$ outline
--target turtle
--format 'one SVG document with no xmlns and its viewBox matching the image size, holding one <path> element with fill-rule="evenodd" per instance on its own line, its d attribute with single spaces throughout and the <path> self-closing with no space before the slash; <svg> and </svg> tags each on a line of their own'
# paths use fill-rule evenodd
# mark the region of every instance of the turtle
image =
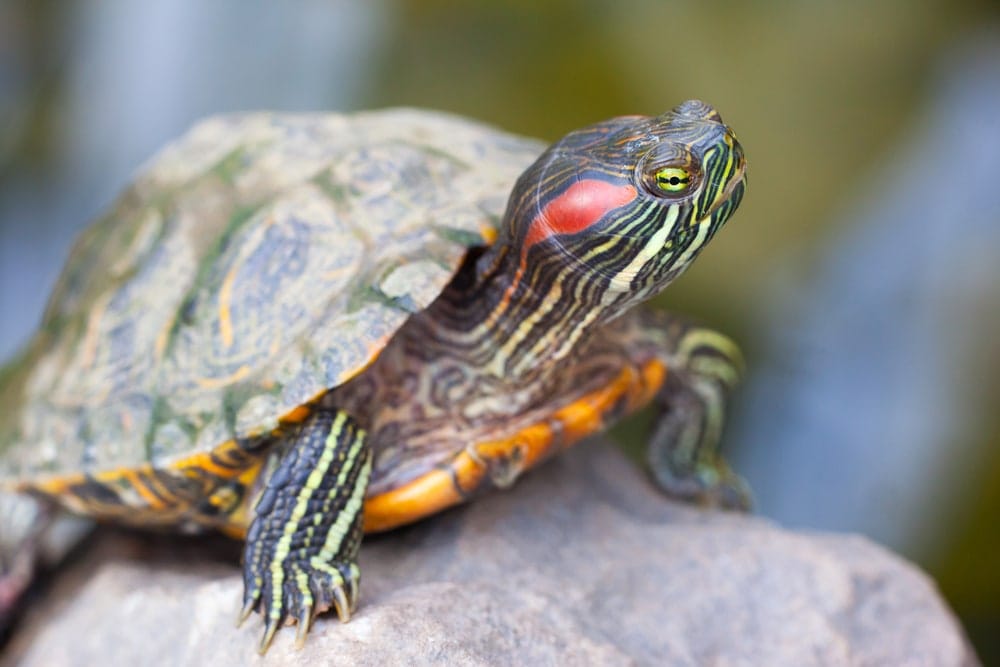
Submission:
<svg viewBox="0 0 1000 667">
<path fill-rule="evenodd" d="M 571 132 L 550 146 L 442 112 L 398 109 L 342 114 L 243 113 L 209 117 L 157 154 L 105 215 L 78 238 L 34 338 L 0 374 L 0 587 L 9 605 L 24 584 L 40 539 L 58 517 L 74 515 L 140 527 L 223 533 L 244 541 L 242 618 L 261 613 L 263 654 L 280 626 L 297 624 L 296 641 L 301 646 L 317 614 L 332 609 L 343 622 L 356 610 L 360 577 L 358 557 L 363 535 L 410 523 L 492 489 L 510 487 L 524 470 L 651 403 L 657 408 L 646 454 L 652 478 L 670 497 L 739 511 L 750 506 L 748 485 L 724 462 L 718 447 L 726 407 L 743 371 L 739 348 L 728 338 L 692 320 L 641 305 L 683 273 L 738 207 L 747 186 L 743 147 L 712 105 L 691 99 L 660 115 L 619 116 Z"/>
</svg>

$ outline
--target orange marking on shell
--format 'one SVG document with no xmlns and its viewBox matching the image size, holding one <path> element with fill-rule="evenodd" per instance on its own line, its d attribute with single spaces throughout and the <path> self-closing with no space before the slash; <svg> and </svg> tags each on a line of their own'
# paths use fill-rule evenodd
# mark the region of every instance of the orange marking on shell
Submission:
<svg viewBox="0 0 1000 667">
<path fill-rule="evenodd" d="M 495 243 L 498 236 L 498 232 L 496 228 L 491 225 L 484 224 L 479 227 L 481 237 L 482 237 L 486 245 L 492 245 Z"/>
<path fill-rule="evenodd" d="M 69 493 L 69 490 L 72 486 L 86 482 L 86 477 L 82 474 L 77 474 L 53 477 L 48 479 L 36 480 L 21 482 L 13 486 L 13 491 L 23 493 L 34 491 L 50 496 L 55 497 L 63 496 Z"/>
<path fill-rule="evenodd" d="M 167 323 L 167 325 L 163 327 L 157 336 L 154 345 L 154 356 L 157 361 L 161 361 L 164 355 L 169 337 L 170 331 L 173 326 L 173 321 Z"/>
<path fill-rule="evenodd" d="M 172 498 L 174 495 L 167 486 L 166 488 L 160 481 L 159 477 L 153 473 L 153 470 L 150 466 L 148 469 L 150 474 L 148 475 L 146 486 L 157 493 L 162 498 Z"/>
<path fill-rule="evenodd" d="M 220 287 L 218 299 L 219 332 L 223 343 L 227 348 L 231 347 L 234 341 L 230 304 L 232 296 L 232 291 L 239 265 L 231 268 L 225 277 Z"/>
<path fill-rule="evenodd" d="M 169 467 L 186 472 L 191 471 L 206 471 L 223 479 L 229 479 L 238 476 L 244 472 L 247 468 L 233 468 L 218 465 L 213 459 L 211 452 L 198 452 L 173 462 Z M 217 455 L 224 457 L 226 449 L 239 447 L 234 440 L 229 440 L 215 449 Z"/>
<path fill-rule="evenodd" d="M 227 536 L 237 539 L 245 539 L 246 533 L 253 516 L 253 508 L 258 496 L 253 491 L 255 483 L 263 468 L 263 460 L 252 465 L 238 476 L 238 480 L 246 490 L 242 501 L 227 518 L 227 522 L 217 527 Z"/>
<path fill-rule="evenodd" d="M 379 532 L 407 524 L 466 500 L 471 494 L 480 489 L 488 476 L 490 463 L 520 466 L 517 472 L 532 467 L 554 453 L 604 428 L 606 416 L 624 401 L 623 412 L 629 413 L 639 409 L 653 398 L 666 377 L 666 367 L 659 360 L 650 360 L 638 369 L 627 367 L 607 385 L 580 398 L 556 411 L 548 418 L 525 427 L 510 437 L 476 444 L 455 456 L 449 464 L 449 470 L 436 469 L 398 488 L 367 498 L 364 507 L 364 527 L 366 532 Z"/>
<path fill-rule="evenodd" d="M 300 423 L 306 419 L 313 411 L 311 407 L 307 405 L 301 405 L 294 408 L 283 416 L 280 421 L 284 423 Z"/>
<path fill-rule="evenodd" d="M 235 372 L 228 376 L 220 378 L 195 378 L 195 382 L 203 389 L 217 389 L 222 388 L 246 378 L 250 375 L 251 371 L 248 365 L 243 365 Z"/>
<path fill-rule="evenodd" d="M 271 434 L 276 437 L 281 437 L 283 434 L 283 428 L 290 425 L 296 425 L 300 424 L 310 417 L 315 411 L 315 405 L 329 392 L 325 388 L 303 403 L 293 408 L 278 419 L 278 427 L 271 429 Z M 260 430 L 259 432 L 247 434 L 252 437 L 263 435 L 264 431 Z"/>
<path fill-rule="evenodd" d="M 100 322 L 110 302 L 112 295 L 110 292 L 104 294 L 95 301 L 95 305 L 87 319 L 87 324 L 84 337 L 81 348 L 81 367 L 88 368 L 92 366 L 96 358 L 96 354 L 100 335 Z"/>
<path fill-rule="evenodd" d="M 609 384 L 557 410 L 547 419 L 530 425 L 508 438 L 481 443 L 456 455 L 447 469 L 436 469 L 398 488 L 366 499 L 364 507 L 364 528 L 366 532 L 379 532 L 410 523 L 468 499 L 469 495 L 480 489 L 487 477 L 490 460 L 516 458 L 522 469 L 530 468 L 554 453 L 603 428 L 605 416 L 623 399 L 625 413 L 633 412 L 650 401 L 662 385 L 667 375 L 667 367 L 658 360 L 650 360 L 637 371 L 627 367 Z M 174 462 L 171 467 L 187 473 L 209 472 L 224 479 L 237 478 L 248 489 L 252 488 L 263 467 L 262 458 L 252 462 L 245 468 L 221 467 L 214 463 L 209 453 L 200 452 Z M 73 474 L 18 484 L 12 489 L 19 492 L 35 491 L 65 502 L 75 497 L 71 487 L 87 482 L 83 474 Z M 247 504 L 253 501 L 253 493 L 247 493 L 241 506 L 215 526 L 231 537 L 244 539 L 252 512 Z M 112 484 L 125 478 L 154 508 L 163 501 L 146 496 L 150 490 L 130 479 L 138 470 L 134 468 L 122 468 L 99 473 L 93 477 L 101 483 Z M 162 512 L 141 517 L 146 522 L 170 521 L 173 514 Z M 240 447 L 231 439 L 215 449 L 217 455 L 225 456 L 228 449 Z M 308 406 L 298 406 L 290 414 Z M 560 429 L 552 429 L 557 422 Z"/>
<path fill-rule="evenodd" d="M 242 521 L 223 524 L 218 527 L 218 530 L 224 535 L 235 540 L 245 540 L 249 524 L 249 519 L 245 518 Z"/>
<path fill-rule="evenodd" d="M 237 538 L 244 537 L 252 514 L 251 509 L 256 497 L 252 490 L 263 468 L 263 456 L 248 460 L 247 466 L 236 468 L 220 466 L 213 461 L 210 453 L 200 452 L 175 461 L 169 468 L 184 476 L 196 481 L 205 479 L 205 473 L 213 474 L 223 481 L 235 479 L 247 490 L 240 504 L 228 515 L 212 516 L 196 514 L 195 508 L 186 499 L 177 497 L 159 481 L 154 467 L 150 464 L 112 469 L 93 474 L 90 478 L 80 473 L 18 483 L 12 486 L 14 492 L 43 494 L 73 511 L 109 519 L 120 520 L 133 525 L 169 525 L 184 518 L 197 521 Z M 73 487 L 87 484 L 92 480 L 107 487 L 121 498 L 121 504 L 88 500 L 77 495 Z M 224 459 L 237 452 L 236 461 L 247 455 L 234 440 L 228 440 L 214 450 L 217 456 Z M 207 502 L 221 507 L 225 498 L 217 493 L 231 487 L 222 483 L 218 488 L 204 488 Z M 133 490 L 147 506 L 136 505 L 134 498 L 121 497 L 121 492 Z"/>
<path fill-rule="evenodd" d="M 124 472 L 133 470 L 133 468 L 116 468 L 95 473 L 91 476 L 94 480 L 102 484 L 113 484 L 121 480 Z"/>
<path fill-rule="evenodd" d="M 147 503 L 149 508 L 155 510 L 163 509 L 168 506 L 164 501 L 153 492 L 145 483 L 140 476 L 140 470 L 145 471 L 152 472 L 148 466 L 144 466 L 140 469 L 122 469 L 119 471 L 120 478 L 127 482 L 128 486 L 141 496 L 143 500 Z"/>
</svg>

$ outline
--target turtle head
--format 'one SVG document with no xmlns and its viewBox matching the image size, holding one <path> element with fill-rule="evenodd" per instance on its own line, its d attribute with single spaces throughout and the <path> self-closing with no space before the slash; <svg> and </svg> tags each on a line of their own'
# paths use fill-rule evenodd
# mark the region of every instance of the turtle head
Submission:
<svg viewBox="0 0 1000 667">
<path fill-rule="evenodd" d="M 686 268 L 736 209 L 746 188 L 746 164 L 741 146 L 715 109 L 700 101 L 688 101 L 657 117 L 635 116 L 615 118 L 572 132 L 553 145 L 520 177 L 509 202 L 503 231 L 510 251 L 520 260 L 517 281 L 532 292 L 547 291 L 557 284 L 586 299 L 590 308 L 601 308 L 604 321 L 663 289 Z"/>
</svg>

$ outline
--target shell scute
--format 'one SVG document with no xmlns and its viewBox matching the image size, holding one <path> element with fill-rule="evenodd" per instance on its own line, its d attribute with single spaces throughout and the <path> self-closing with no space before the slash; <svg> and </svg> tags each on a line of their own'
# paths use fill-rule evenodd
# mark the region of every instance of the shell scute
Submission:
<svg viewBox="0 0 1000 667">
<path fill-rule="evenodd" d="M 450 116 L 408 109 L 350 115 L 241 114 L 209 118 L 167 147 L 145 167 L 109 213 L 82 234 L 53 293 L 38 335 L 0 375 L 0 480 L 152 464 L 159 467 L 240 437 L 267 431 L 302 404 L 362 371 L 410 314 L 427 306 L 443 288 L 469 246 L 486 243 L 514 180 L 541 149 L 540 144 Z"/>
</svg>

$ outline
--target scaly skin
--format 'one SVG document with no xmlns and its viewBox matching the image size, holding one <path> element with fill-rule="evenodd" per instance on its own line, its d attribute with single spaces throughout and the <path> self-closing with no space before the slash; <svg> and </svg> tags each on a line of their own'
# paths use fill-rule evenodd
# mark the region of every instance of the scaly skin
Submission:
<svg viewBox="0 0 1000 667">
<path fill-rule="evenodd" d="M 271 431 L 227 441 L 210 452 L 193 454 L 163 469 L 149 464 L 97 473 L 24 480 L 17 488 L 50 499 L 80 513 L 143 525 L 171 524 L 220 528 L 236 536 L 246 532 L 244 616 L 257 609 L 266 619 L 260 650 L 265 652 L 278 626 L 297 621 L 302 641 L 316 613 L 332 606 L 345 621 L 355 606 L 360 574 L 356 560 L 362 529 L 379 530 L 412 521 L 492 487 L 508 487 L 524 469 L 655 399 L 662 412 L 648 450 L 654 479 L 671 495 L 730 508 L 747 506 L 746 486 L 721 461 L 716 450 L 728 395 L 739 376 L 740 356 L 727 338 L 668 316 L 634 308 L 680 275 L 738 206 L 746 186 L 743 151 L 714 108 L 692 101 L 658 117 L 622 117 L 579 130 L 553 145 L 521 176 L 512 192 L 497 241 L 483 252 L 472 251 L 443 294 L 399 329 L 372 365 L 340 385 L 283 415 Z"/>
<path fill-rule="evenodd" d="M 460 501 L 489 486 L 509 486 L 525 467 L 659 395 L 664 409 L 649 450 L 655 479 L 669 492 L 687 499 L 734 507 L 747 506 L 746 488 L 719 459 L 716 450 L 727 393 L 740 374 L 738 354 L 727 338 L 656 316 L 622 318 L 630 308 L 664 288 L 687 267 L 740 202 L 746 184 L 742 151 L 715 111 L 700 103 L 687 103 L 659 119 L 619 118 L 570 134 L 542 155 L 515 185 L 498 241 L 481 256 L 472 255 L 435 303 L 408 321 L 367 372 L 325 395 L 318 409 L 347 412 L 366 428 L 374 460 L 369 529 L 387 528 Z M 266 650 L 274 624 L 297 618 L 288 608 L 309 591 L 304 586 L 267 606 L 268 621 L 262 650 Z M 247 547 L 270 555 L 271 566 L 253 570 L 250 576 L 267 581 L 270 572 L 286 568 L 289 559 L 302 568 L 311 554 L 289 557 L 278 544 Z M 285 534 L 299 531 L 311 518 L 286 518 Z"/>
<path fill-rule="evenodd" d="M 749 492 L 718 456 L 717 447 L 727 400 L 741 373 L 741 359 L 735 346 L 723 336 L 667 313 L 641 308 L 595 331 L 559 364 L 498 388 L 475 386 L 482 378 L 470 372 L 466 384 L 453 380 L 449 394 L 470 399 L 453 401 L 434 389 L 456 374 L 453 365 L 404 354 L 407 347 L 426 350 L 425 339 L 406 326 L 370 372 L 328 395 L 324 402 L 345 407 L 370 425 L 378 483 L 371 486 L 365 509 L 365 530 L 378 531 L 396 527 L 471 498 L 489 488 L 507 488 L 523 472 L 586 436 L 599 432 L 655 400 L 661 416 L 650 444 L 650 463 L 655 481 L 671 496 L 700 504 L 742 509 L 749 505 Z M 691 431 L 675 438 L 674 424 L 689 425 Z M 399 400 L 402 391 L 413 391 L 409 400 Z M 475 413 L 465 412 L 471 404 L 478 406 Z"/>
</svg>

